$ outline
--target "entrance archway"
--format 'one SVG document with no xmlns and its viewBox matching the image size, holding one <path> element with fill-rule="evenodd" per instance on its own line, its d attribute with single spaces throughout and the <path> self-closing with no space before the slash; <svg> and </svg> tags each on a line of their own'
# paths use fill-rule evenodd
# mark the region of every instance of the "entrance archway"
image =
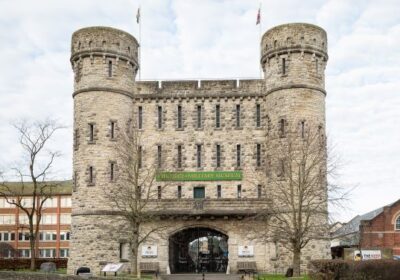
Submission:
<svg viewBox="0 0 400 280">
<path fill-rule="evenodd" d="M 169 241 L 169 262 L 171 273 L 199 273 L 204 272 L 225 273 L 228 265 L 228 236 L 214 229 L 203 227 L 194 227 L 182 230 L 170 236 Z"/>
</svg>

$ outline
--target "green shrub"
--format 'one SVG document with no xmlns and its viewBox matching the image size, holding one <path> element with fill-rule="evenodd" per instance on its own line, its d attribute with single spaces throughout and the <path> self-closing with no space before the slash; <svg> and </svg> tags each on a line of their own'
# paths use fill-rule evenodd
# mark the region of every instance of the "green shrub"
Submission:
<svg viewBox="0 0 400 280">
<path fill-rule="evenodd" d="M 400 261 L 390 260 L 378 260 L 356 261 L 334 260 L 314 260 L 309 263 L 309 275 L 311 280 L 396 280 L 400 279 Z"/>
<path fill-rule="evenodd" d="M 0 270 L 14 270 L 29 269 L 31 260 L 27 258 L 28 259 L 18 258 L 11 258 L 9 259 L 0 259 Z M 49 258 L 43 259 L 45 258 L 38 258 L 40 259 L 36 259 L 36 269 L 39 269 L 41 264 L 45 262 L 54 262 L 56 265 L 57 269 L 63 268 L 67 268 L 67 263 L 68 259 L 66 258 Z"/>
</svg>

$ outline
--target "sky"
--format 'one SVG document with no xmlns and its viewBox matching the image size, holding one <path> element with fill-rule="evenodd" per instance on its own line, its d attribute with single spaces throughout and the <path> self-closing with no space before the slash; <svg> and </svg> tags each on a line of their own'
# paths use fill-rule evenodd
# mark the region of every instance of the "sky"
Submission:
<svg viewBox="0 0 400 280">
<path fill-rule="evenodd" d="M 71 34 L 77 29 L 89 26 L 110 26 L 128 31 L 139 39 L 139 30 L 136 20 L 137 7 L 141 5 L 141 54 L 141 78 L 153 80 L 174 79 L 259 78 L 259 50 L 260 34 L 276 25 L 291 22 L 305 22 L 319 25 L 327 31 L 329 60 L 326 71 L 326 99 L 327 133 L 335 154 L 341 157 L 338 182 L 347 188 L 353 188 L 347 208 L 336 216 L 338 220 L 346 221 L 355 215 L 364 213 L 400 199 L 400 93 L 400 5 L 399 0 L 261 0 L 261 28 L 255 24 L 260 1 L 244 0 L 113 0 L 0 0 L 0 105 L 0 170 L 7 170 L 12 166 L 20 164 L 22 156 L 15 130 L 10 124 L 22 119 L 31 120 L 55 119 L 68 127 L 57 133 L 48 147 L 60 151 L 63 156 L 56 161 L 53 176 L 59 179 L 70 179 L 72 172 L 73 73 L 69 62 Z"/>
</svg>

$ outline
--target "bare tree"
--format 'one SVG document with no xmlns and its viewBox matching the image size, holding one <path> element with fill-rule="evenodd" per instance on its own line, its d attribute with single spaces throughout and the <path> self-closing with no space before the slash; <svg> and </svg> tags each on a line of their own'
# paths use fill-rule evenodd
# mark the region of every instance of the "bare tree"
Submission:
<svg viewBox="0 0 400 280">
<path fill-rule="evenodd" d="M 36 265 L 36 248 L 39 229 L 43 211 L 43 206 L 47 199 L 51 198 L 54 188 L 58 186 L 58 182 L 48 181 L 55 159 L 60 156 L 60 152 L 46 150 L 49 142 L 55 132 L 63 127 L 57 124 L 54 120 L 47 120 L 31 123 L 27 121 L 21 121 L 12 125 L 17 131 L 19 139 L 19 143 L 22 147 L 24 162 L 22 166 L 12 168 L 20 182 L 9 182 L 2 180 L 0 187 L 0 197 L 6 200 L 7 203 L 14 205 L 27 215 L 31 255 L 31 260 L 30 269 L 34 270 Z M 27 203 L 26 197 L 30 198 L 32 202 Z"/>
<path fill-rule="evenodd" d="M 156 182 L 156 175 L 158 170 L 161 165 L 156 162 L 146 162 L 143 160 L 145 151 L 142 147 L 142 141 L 141 132 L 129 123 L 126 131 L 120 130 L 115 145 L 118 158 L 118 174 L 110 174 L 110 179 L 114 180 L 115 186 L 112 190 L 105 190 L 107 196 L 111 202 L 112 206 L 127 223 L 128 227 L 127 231 L 131 257 L 130 255 L 131 272 L 140 278 L 140 270 L 138 262 L 139 252 L 139 246 L 145 242 L 153 233 L 159 233 L 166 228 L 156 223 L 160 219 L 156 212 L 150 210 L 155 209 L 160 194 L 165 185 L 161 188 Z"/>
<path fill-rule="evenodd" d="M 340 204 L 346 195 L 337 185 L 328 185 L 327 176 L 334 174 L 338 163 L 334 160 L 329 160 L 326 145 L 326 138 L 321 127 L 318 128 L 299 132 L 288 132 L 284 135 L 278 135 L 274 146 L 270 147 L 271 157 L 267 156 L 267 164 L 266 169 L 268 180 L 268 191 L 265 198 L 269 207 L 260 215 L 267 221 L 269 238 L 280 243 L 292 253 L 292 266 L 294 276 L 300 276 L 300 263 L 302 249 L 313 240 L 329 239 L 328 230 L 329 226 L 328 219 L 328 203 Z M 272 159 L 275 164 L 271 164 Z"/>
</svg>

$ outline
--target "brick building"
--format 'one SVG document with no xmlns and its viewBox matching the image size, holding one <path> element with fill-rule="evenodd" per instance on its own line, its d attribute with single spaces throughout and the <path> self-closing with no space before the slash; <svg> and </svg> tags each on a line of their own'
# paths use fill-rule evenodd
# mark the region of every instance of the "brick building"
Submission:
<svg viewBox="0 0 400 280">
<path fill-rule="evenodd" d="M 69 256 L 69 246 L 71 218 L 71 181 L 65 181 L 54 189 L 54 195 L 44 203 L 43 209 L 43 213 L 40 225 L 39 236 L 37 240 L 37 256 L 43 258 L 65 258 Z M 0 258 L 29 258 L 31 254 L 29 239 L 28 219 L 27 215 L 18 208 L 11 204 L 7 203 L 6 198 L 0 198 Z M 29 185 L 25 193 L 21 193 L 26 206 L 32 205 L 32 198 L 29 194 Z M 15 182 L 15 188 L 20 187 Z"/>
<path fill-rule="evenodd" d="M 382 212 L 373 218 L 369 220 L 365 220 L 361 221 L 360 226 L 360 243 L 361 247 L 366 249 L 371 248 L 388 248 L 392 250 L 394 256 L 400 256 L 400 200 L 397 201 L 382 208 Z"/>
</svg>

